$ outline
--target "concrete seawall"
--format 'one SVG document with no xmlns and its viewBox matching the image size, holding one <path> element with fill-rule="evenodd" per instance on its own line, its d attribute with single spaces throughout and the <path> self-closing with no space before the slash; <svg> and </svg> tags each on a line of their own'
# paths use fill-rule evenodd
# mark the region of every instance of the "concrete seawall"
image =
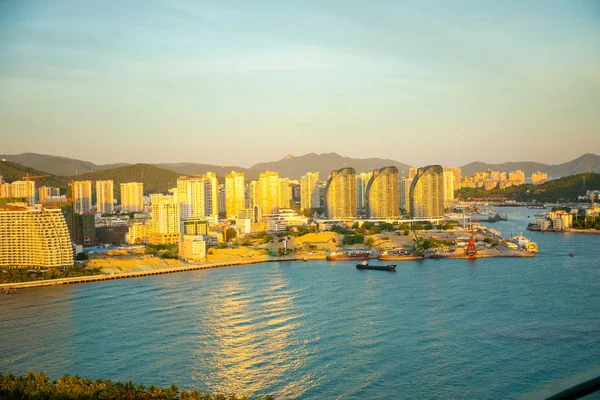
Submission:
<svg viewBox="0 0 600 400">
<path fill-rule="evenodd" d="M 305 257 L 282 257 L 261 259 L 249 260 L 239 260 L 223 262 L 196 264 L 143 271 L 121 273 L 109 275 L 96 275 L 55 279 L 13 283 L 0 284 L 0 289 L 9 288 L 20 289 L 69 284 L 82 283 L 140 277 L 197 270 L 223 267 L 236 266 L 271 262 L 300 261 L 304 259 L 309 260 L 322 260 L 325 256 L 307 256 Z"/>
</svg>

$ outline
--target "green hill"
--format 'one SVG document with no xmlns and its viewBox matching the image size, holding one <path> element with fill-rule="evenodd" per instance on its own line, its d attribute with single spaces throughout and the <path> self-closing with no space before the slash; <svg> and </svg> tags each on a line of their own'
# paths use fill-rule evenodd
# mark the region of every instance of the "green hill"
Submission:
<svg viewBox="0 0 600 400">
<path fill-rule="evenodd" d="M 14 181 L 23 180 L 23 178 L 27 173 L 32 176 L 50 175 L 46 172 L 42 171 L 15 163 L 8 161 L 0 161 L 0 176 L 2 176 L 4 181 L 9 182 L 9 183 Z M 45 186 L 59 187 L 65 191 L 68 186 L 68 179 L 64 177 L 49 174 L 52 176 L 38 179 L 32 179 L 36 182 L 36 187 Z"/>
<path fill-rule="evenodd" d="M 177 178 L 182 175 L 176 172 L 160 168 L 147 164 L 135 164 L 121 167 L 88 173 L 70 177 L 67 180 L 90 180 L 94 181 L 101 180 L 113 180 L 114 184 L 114 194 L 116 199 L 120 201 L 120 183 L 133 182 L 142 182 L 144 185 L 144 194 L 157 193 L 163 193 L 176 186 Z M 95 184 L 93 183 L 92 191 L 95 192 Z"/>
<path fill-rule="evenodd" d="M 456 191 L 456 196 L 466 200 L 473 199 L 504 200 L 502 199 L 521 201 L 555 202 L 560 201 L 576 201 L 578 196 L 584 195 L 586 190 L 592 189 L 596 190 L 600 189 L 600 174 L 596 173 L 585 173 L 566 177 L 559 179 L 550 181 L 540 185 L 527 184 L 503 189 L 495 189 L 487 191 L 483 189 L 463 188 Z"/>
</svg>

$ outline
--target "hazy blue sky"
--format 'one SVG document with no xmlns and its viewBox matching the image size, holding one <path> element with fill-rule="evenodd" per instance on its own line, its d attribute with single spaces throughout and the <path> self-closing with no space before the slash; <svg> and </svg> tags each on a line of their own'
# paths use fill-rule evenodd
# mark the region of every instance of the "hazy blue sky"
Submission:
<svg viewBox="0 0 600 400">
<path fill-rule="evenodd" d="M 353 157 L 385 157 L 416 165 L 436 163 L 461 165 L 474 160 L 496 162 L 529 160 L 552 163 L 564 162 L 587 152 L 600 153 L 600 1 L 426 1 L 422 2 L 384 1 L 174 1 L 0 0 L 0 153 L 38 152 L 84 159 L 98 163 L 189 161 L 244 166 L 310 152 L 334 152 Z"/>
</svg>

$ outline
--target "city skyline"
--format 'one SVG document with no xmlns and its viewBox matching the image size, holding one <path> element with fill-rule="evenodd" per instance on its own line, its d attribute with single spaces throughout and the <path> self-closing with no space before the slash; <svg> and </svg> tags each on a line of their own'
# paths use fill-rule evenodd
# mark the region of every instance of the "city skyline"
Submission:
<svg viewBox="0 0 600 400">
<path fill-rule="evenodd" d="M 0 49 L 6 57 L 0 64 L 0 100 L 2 141 L 0 151 L 10 155 L 25 152 L 49 153 L 101 163 L 189 161 L 220 165 L 225 149 L 230 162 L 243 166 L 292 154 L 335 152 L 357 158 L 376 155 L 414 165 L 462 165 L 473 161 L 502 162 L 530 160 L 547 163 L 566 161 L 588 152 L 600 153 L 599 117 L 596 112 L 600 101 L 600 23 L 600 7 L 594 2 L 568 2 L 482 5 L 477 3 L 413 5 L 384 2 L 367 10 L 359 5 L 330 3 L 286 5 L 264 3 L 223 5 L 219 3 L 104 3 L 100 5 L 50 1 L 38 4 L 10 3 L 0 4 Z M 494 136 L 494 145 L 485 145 Z"/>
</svg>

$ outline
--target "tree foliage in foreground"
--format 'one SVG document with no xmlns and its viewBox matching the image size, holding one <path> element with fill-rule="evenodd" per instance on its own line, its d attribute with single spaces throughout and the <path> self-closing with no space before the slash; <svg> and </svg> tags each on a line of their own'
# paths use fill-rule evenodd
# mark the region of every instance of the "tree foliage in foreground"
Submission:
<svg viewBox="0 0 600 400">
<path fill-rule="evenodd" d="M 181 390 L 174 384 L 166 388 L 153 385 L 146 387 L 142 385 L 136 385 L 129 380 L 124 383 L 107 380 L 97 379 L 93 381 L 89 379 L 76 376 L 64 375 L 58 379 L 53 381 L 44 373 L 29 372 L 22 376 L 16 376 L 10 373 L 4 375 L 0 372 L 0 399 L 78 400 L 82 399 L 113 400 L 127 399 L 131 400 L 144 399 L 185 400 L 243 400 L 249 398 L 245 396 L 238 397 L 234 394 L 227 396 L 219 394 L 215 395 L 207 393 L 203 394 L 195 390 L 191 391 Z M 273 396 L 264 396 L 264 400 L 272 400 Z M 259 396 L 256 400 L 263 400 Z"/>
</svg>

